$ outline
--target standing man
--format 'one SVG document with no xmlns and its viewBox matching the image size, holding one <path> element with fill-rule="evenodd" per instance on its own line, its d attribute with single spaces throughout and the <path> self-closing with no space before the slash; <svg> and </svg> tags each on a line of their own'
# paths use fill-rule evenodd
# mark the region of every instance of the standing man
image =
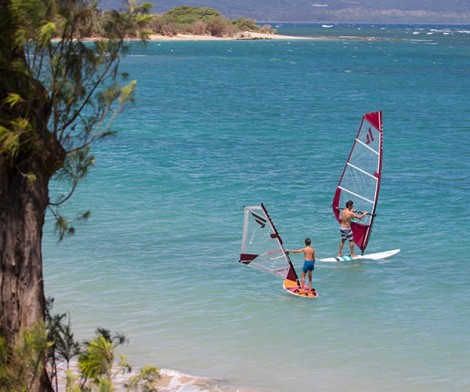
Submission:
<svg viewBox="0 0 470 392">
<path fill-rule="evenodd" d="M 339 246 L 338 257 L 341 257 L 344 244 L 346 240 L 349 240 L 350 250 L 350 254 L 352 258 L 356 257 L 354 253 L 354 242 L 353 233 L 351 227 L 351 222 L 353 218 L 357 219 L 361 219 L 368 213 L 363 211 L 362 215 L 356 215 L 353 209 L 353 200 L 346 201 L 346 209 L 343 210 L 341 214 L 340 230 L 341 234 L 341 241 Z"/>
<path fill-rule="evenodd" d="M 305 277 L 308 272 L 308 276 L 309 284 L 308 289 L 313 292 L 312 285 L 312 274 L 314 269 L 315 259 L 315 251 L 313 247 L 311 247 L 311 239 L 306 237 L 305 242 L 305 247 L 301 249 L 295 250 L 286 251 L 288 255 L 288 253 L 304 253 L 304 262 L 302 270 L 301 281 L 301 287 L 305 292 Z"/>
</svg>

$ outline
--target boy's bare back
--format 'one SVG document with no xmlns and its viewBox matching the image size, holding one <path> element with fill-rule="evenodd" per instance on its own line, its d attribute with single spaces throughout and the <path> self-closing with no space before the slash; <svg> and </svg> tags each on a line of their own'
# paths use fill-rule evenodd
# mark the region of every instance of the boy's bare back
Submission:
<svg viewBox="0 0 470 392">
<path fill-rule="evenodd" d="M 315 249 L 310 246 L 305 246 L 307 247 L 303 248 L 303 251 L 305 255 L 305 260 L 315 260 Z"/>
</svg>

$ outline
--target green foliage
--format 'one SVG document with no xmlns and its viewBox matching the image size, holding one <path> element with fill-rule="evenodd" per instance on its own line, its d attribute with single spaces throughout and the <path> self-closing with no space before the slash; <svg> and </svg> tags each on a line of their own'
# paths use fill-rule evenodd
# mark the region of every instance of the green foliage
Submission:
<svg viewBox="0 0 470 392">
<path fill-rule="evenodd" d="M 18 155 L 20 148 L 20 134 L 2 126 L 0 126 L 0 153 L 5 154 L 7 158 L 12 159 Z"/>
<path fill-rule="evenodd" d="M 275 32 L 268 26 L 260 27 L 251 19 L 241 18 L 231 21 L 222 16 L 219 12 L 213 9 L 209 8 L 185 6 L 180 6 L 172 9 L 161 16 L 154 16 L 149 23 L 149 28 L 156 33 L 166 35 L 175 35 L 179 33 L 187 33 L 199 35 L 209 35 L 221 37 L 226 36 L 234 36 L 237 32 L 244 31 L 260 31 L 268 33 Z"/>
<path fill-rule="evenodd" d="M 30 157 L 45 161 L 38 165 L 46 173 L 26 173 L 25 176 L 32 185 L 39 174 L 54 175 L 55 184 L 60 191 L 58 195 L 53 188 L 50 193 L 50 206 L 53 206 L 60 240 L 76 231 L 69 219 L 63 218 L 59 207 L 71 197 L 80 181 L 85 178 L 94 162 L 91 147 L 94 143 L 116 134 L 111 128 L 114 118 L 134 101 L 135 81 L 127 81 L 128 75 L 119 71 L 120 60 L 130 44 L 128 38 L 147 39 L 150 32 L 147 27 L 153 16 L 149 14 L 152 3 L 127 0 L 127 10 L 123 12 L 98 10 L 95 0 L 11 0 L 8 14 L 2 12 L 0 24 L 11 36 L 11 52 L 0 57 L 0 69 L 3 75 L 0 84 L 2 99 L 0 103 L 0 152 L 11 167 L 20 167 L 15 161 L 21 157 Z M 103 40 L 84 42 L 83 38 L 95 36 L 97 31 Z M 58 185 L 59 181 L 67 186 Z"/>
<path fill-rule="evenodd" d="M 40 1 L 42 0 L 11 0 L 11 4 L 10 8 L 12 15 L 17 27 L 14 38 L 14 42 L 17 47 L 23 47 L 26 42 L 32 39 L 42 45 L 47 45 L 51 38 L 54 31 L 54 24 L 53 20 L 55 9 L 55 2 L 52 0 Z"/>
<path fill-rule="evenodd" d="M 211 20 L 207 22 L 206 29 L 211 36 L 221 37 L 226 36 L 230 36 L 234 34 L 235 30 L 233 27 L 232 23 L 228 20 L 222 17 L 218 17 Z"/>
<path fill-rule="evenodd" d="M 122 334 L 117 333 L 113 334 L 108 330 L 99 327 L 95 332 L 96 333 L 96 337 L 90 341 L 85 341 L 84 343 L 85 349 L 79 354 L 79 368 L 84 378 L 89 379 L 96 383 L 100 383 L 104 382 L 103 380 L 112 380 L 112 370 L 114 359 L 114 350 L 119 346 L 128 342 L 128 339 Z"/>
<path fill-rule="evenodd" d="M 9 349 L 3 336 L 0 336 L 0 392 L 29 392 L 32 383 L 39 378 L 43 370 L 41 359 L 45 356 L 49 346 L 44 325 L 38 325 L 28 330 L 22 330 L 15 345 Z"/>
<path fill-rule="evenodd" d="M 194 23 L 200 21 L 206 22 L 220 16 L 219 12 L 210 8 L 197 7 L 185 6 L 180 6 L 174 8 L 167 12 L 163 15 L 163 19 L 164 23 L 168 24 L 172 23 L 181 25 L 186 24 L 186 25 Z"/>
<path fill-rule="evenodd" d="M 242 31 L 258 31 L 261 29 L 260 28 L 253 19 L 249 19 L 241 17 L 232 21 L 233 25 L 235 26 L 237 30 Z"/>
<path fill-rule="evenodd" d="M 138 374 L 131 378 L 125 386 L 129 391 L 146 392 L 157 392 L 158 390 L 156 384 L 161 377 L 159 368 L 152 366 L 146 366 L 139 370 L 141 371 Z"/>
<path fill-rule="evenodd" d="M 85 377 L 86 378 L 98 382 L 100 377 L 104 376 L 109 377 L 111 376 L 112 365 L 114 360 L 114 355 L 113 344 L 102 336 L 98 336 L 87 344 L 85 350 L 79 357 L 79 366 L 80 370 Z"/>
<path fill-rule="evenodd" d="M 65 216 L 61 214 L 59 209 L 54 209 L 50 206 L 50 210 L 53 214 L 55 218 L 54 228 L 55 232 L 58 236 L 58 241 L 61 241 L 75 233 L 75 229 L 76 225 L 87 221 L 91 215 L 91 211 L 89 210 L 85 211 L 80 214 L 76 215 L 73 220 L 68 220 Z"/>
<path fill-rule="evenodd" d="M 83 388 L 80 387 L 79 382 L 79 376 L 68 370 L 66 373 L 66 392 L 83 392 Z M 57 389 L 56 387 L 56 391 L 58 392 Z"/>
<path fill-rule="evenodd" d="M 3 103 L 10 108 L 12 108 L 16 106 L 22 102 L 22 99 L 20 95 L 15 93 L 11 93 L 5 98 Z"/>
<path fill-rule="evenodd" d="M 34 141 L 34 130 L 27 118 L 19 117 L 10 121 L 8 128 L 0 125 L 0 153 L 3 153 L 8 159 L 12 160 L 18 156 L 22 146 L 28 146 Z M 11 93 L 10 97 L 14 96 Z"/>
<path fill-rule="evenodd" d="M 99 327 L 95 331 L 96 336 L 98 337 L 102 337 L 107 341 L 111 343 L 113 347 L 113 349 L 128 343 L 129 341 L 127 337 L 123 334 L 119 333 L 111 333 L 111 331 L 107 329 Z M 85 344 L 87 345 L 91 342 L 85 340 Z"/>
<path fill-rule="evenodd" d="M 52 310 L 54 299 L 49 297 L 46 302 L 45 317 L 47 337 L 49 344 L 47 354 L 47 362 L 49 365 L 50 373 L 49 375 L 51 382 L 56 384 L 56 391 L 58 390 L 57 369 L 57 363 L 62 361 L 66 363 L 68 370 L 71 359 L 80 353 L 80 346 L 78 342 L 74 340 L 73 334 L 69 317 L 67 322 L 65 322 L 66 314 L 52 314 Z"/>
<path fill-rule="evenodd" d="M 79 375 L 67 370 L 66 375 L 66 392 L 80 392 L 89 391 L 110 392 L 115 389 L 113 382 L 119 373 L 130 373 L 132 369 L 125 356 L 121 354 L 119 362 L 115 365 L 115 352 L 118 347 L 128 343 L 126 336 L 120 333 L 115 333 L 103 328 L 98 328 L 95 332 L 96 336 L 91 340 L 83 342 L 83 349 L 74 339 L 70 321 L 66 314 L 52 314 L 54 299 L 48 298 L 46 305 L 45 319 L 46 325 L 40 324 L 29 330 L 22 331 L 16 344 L 12 347 L 8 347 L 4 337 L 0 335 L 0 392 L 30 392 L 33 381 L 42 375 L 43 367 L 41 359 L 46 357 L 51 381 L 55 386 L 55 390 L 59 391 L 57 376 L 57 362 L 65 362 L 68 370 L 71 359 L 78 355 L 78 365 Z M 145 392 L 157 392 L 156 382 L 160 379 L 160 370 L 153 366 L 145 366 L 134 376 L 129 379 L 126 386 L 128 391 Z"/>
<path fill-rule="evenodd" d="M 146 28 L 146 27 L 153 17 L 148 12 L 152 5 L 148 3 L 139 4 L 135 1 L 128 0 L 128 13 L 123 13 L 116 11 L 106 11 L 99 20 L 100 25 L 101 38 L 103 33 L 106 38 L 115 39 L 120 39 L 121 37 L 130 38 L 136 38 L 147 39 L 150 32 Z M 95 30 L 96 26 L 93 26 L 93 30 Z"/>
</svg>

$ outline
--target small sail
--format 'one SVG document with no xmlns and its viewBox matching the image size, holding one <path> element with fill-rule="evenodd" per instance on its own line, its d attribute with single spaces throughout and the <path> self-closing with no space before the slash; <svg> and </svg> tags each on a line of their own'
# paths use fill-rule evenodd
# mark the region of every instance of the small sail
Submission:
<svg viewBox="0 0 470 392">
<path fill-rule="evenodd" d="M 359 221 L 352 222 L 351 226 L 354 237 L 354 241 L 363 254 L 367 246 L 371 232 L 378 200 L 381 180 L 383 143 L 382 111 L 364 114 L 359 129 L 337 187 L 333 200 L 332 207 L 336 218 L 340 223 L 341 211 L 349 199 L 354 201 L 354 210 L 359 213 L 365 211 L 369 213 Z"/>
<path fill-rule="evenodd" d="M 241 249 L 240 262 L 258 270 L 286 279 L 294 281 L 298 281 L 298 276 L 289 257 L 285 252 L 280 236 L 264 205 L 262 204 L 258 206 L 249 206 L 244 208 L 244 223 Z"/>
</svg>

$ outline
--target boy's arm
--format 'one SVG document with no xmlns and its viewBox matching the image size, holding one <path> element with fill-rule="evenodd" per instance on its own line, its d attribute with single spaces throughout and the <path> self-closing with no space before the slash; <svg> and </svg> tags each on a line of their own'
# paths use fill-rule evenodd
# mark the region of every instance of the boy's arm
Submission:
<svg viewBox="0 0 470 392">
<path fill-rule="evenodd" d="M 300 253 L 304 251 L 304 248 L 296 250 L 286 250 L 286 253 Z"/>
</svg>

